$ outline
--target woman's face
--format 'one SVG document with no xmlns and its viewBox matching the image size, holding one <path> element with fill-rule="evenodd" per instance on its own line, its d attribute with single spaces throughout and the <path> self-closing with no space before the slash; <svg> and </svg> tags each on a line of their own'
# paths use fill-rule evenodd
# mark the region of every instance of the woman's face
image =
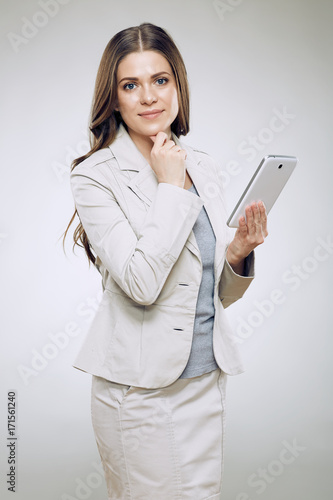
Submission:
<svg viewBox="0 0 333 500">
<path fill-rule="evenodd" d="M 145 51 L 128 54 L 119 64 L 117 75 L 117 95 L 118 101 L 116 110 L 119 111 L 128 128 L 129 133 L 133 140 L 147 138 L 163 131 L 171 138 L 171 125 L 177 116 L 179 107 L 176 83 L 170 64 L 160 53 L 153 51 Z"/>
</svg>

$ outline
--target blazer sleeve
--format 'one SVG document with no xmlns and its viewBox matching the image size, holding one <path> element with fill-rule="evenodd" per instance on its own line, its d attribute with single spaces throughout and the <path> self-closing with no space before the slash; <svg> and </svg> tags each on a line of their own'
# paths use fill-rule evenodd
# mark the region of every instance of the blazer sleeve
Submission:
<svg viewBox="0 0 333 500">
<path fill-rule="evenodd" d="M 133 230 L 128 220 L 120 207 L 109 183 L 99 170 L 78 165 L 71 173 L 70 181 L 77 212 L 92 248 L 112 277 L 123 291 L 132 299 L 141 305 L 149 305 L 155 302 L 171 270 L 182 250 L 203 205 L 203 201 L 195 194 L 176 186 L 165 183 L 158 184 L 155 196 L 148 210 L 138 235 Z"/>
<path fill-rule="evenodd" d="M 254 278 L 254 274 L 255 255 L 253 250 L 245 259 L 244 268 L 244 275 L 241 276 L 236 274 L 226 259 L 225 260 L 219 285 L 219 297 L 224 308 L 226 308 L 233 303 L 242 297 Z"/>
</svg>

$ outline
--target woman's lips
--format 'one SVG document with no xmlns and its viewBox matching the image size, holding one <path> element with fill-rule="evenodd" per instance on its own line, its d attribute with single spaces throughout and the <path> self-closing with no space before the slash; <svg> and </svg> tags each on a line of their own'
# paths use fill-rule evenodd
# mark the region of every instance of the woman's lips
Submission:
<svg viewBox="0 0 333 500">
<path fill-rule="evenodd" d="M 155 110 L 154 108 L 154 110 L 143 112 L 138 115 L 146 119 L 151 120 L 160 116 L 163 111 L 164 110 Z"/>
</svg>

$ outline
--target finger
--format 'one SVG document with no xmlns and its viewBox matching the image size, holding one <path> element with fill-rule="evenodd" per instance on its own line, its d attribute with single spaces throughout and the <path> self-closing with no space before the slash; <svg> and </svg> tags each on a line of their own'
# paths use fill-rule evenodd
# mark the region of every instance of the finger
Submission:
<svg viewBox="0 0 333 500">
<path fill-rule="evenodd" d="M 182 153 L 181 154 L 186 160 L 187 154 L 186 150 L 183 150 L 180 145 L 173 143 L 174 144 L 172 148 L 172 150 L 178 153 Z M 171 142 L 173 142 L 172 140 Z"/>
<path fill-rule="evenodd" d="M 174 152 L 178 154 L 185 160 L 187 156 L 187 152 L 180 147 L 180 146 L 176 144 L 170 149 Z"/>
<path fill-rule="evenodd" d="M 158 133 L 155 137 L 154 144 L 154 148 L 156 149 L 162 147 L 167 140 L 168 138 L 167 134 L 163 132 L 158 132 Z M 153 137 L 152 135 L 151 137 Z"/>
<path fill-rule="evenodd" d="M 259 202 L 260 218 L 262 226 L 262 230 L 264 237 L 267 237 L 268 233 L 267 226 L 267 214 L 265 206 L 263 202 L 261 201 Z"/>
<path fill-rule="evenodd" d="M 262 212 L 263 208 L 265 211 L 265 206 L 263 201 L 261 200 L 259 200 L 258 203 L 259 210 Z"/>
<path fill-rule="evenodd" d="M 253 235 L 257 237 L 262 235 L 262 229 L 261 214 L 259 206 L 257 202 L 253 202 L 249 207 L 249 234 Z"/>
<path fill-rule="evenodd" d="M 244 238 L 247 234 L 248 229 L 245 217 L 244 216 L 240 216 L 242 217 L 239 217 L 239 224 L 238 229 L 240 236 L 244 236 Z"/>
<path fill-rule="evenodd" d="M 254 220 L 254 216 L 253 209 L 252 205 L 248 205 L 245 209 L 246 217 L 246 221 L 249 234 L 252 234 L 256 232 L 256 225 Z"/>
<path fill-rule="evenodd" d="M 180 151 L 180 146 L 179 148 L 172 140 L 168 140 L 163 144 L 163 148 L 166 150 L 172 150 L 170 149 L 177 151 L 177 147 Z"/>
<path fill-rule="evenodd" d="M 251 205 L 252 209 L 255 227 L 257 232 L 261 232 L 261 215 L 260 211 L 259 206 L 256 201 Z"/>
</svg>

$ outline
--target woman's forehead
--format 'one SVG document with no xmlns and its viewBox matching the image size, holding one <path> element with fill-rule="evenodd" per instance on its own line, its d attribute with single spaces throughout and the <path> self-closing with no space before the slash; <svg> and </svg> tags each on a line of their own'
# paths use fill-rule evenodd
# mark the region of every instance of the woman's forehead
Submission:
<svg viewBox="0 0 333 500">
<path fill-rule="evenodd" d="M 156 73 L 162 72 L 164 71 L 172 74 L 172 70 L 170 64 L 164 56 L 158 52 L 148 50 L 150 51 L 135 52 L 128 54 L 119 64 L 117 74 L 119 80 L 126 77 L 135 77 L 139 78 L 148 74 L 154 75 Z"/>
</svg>

